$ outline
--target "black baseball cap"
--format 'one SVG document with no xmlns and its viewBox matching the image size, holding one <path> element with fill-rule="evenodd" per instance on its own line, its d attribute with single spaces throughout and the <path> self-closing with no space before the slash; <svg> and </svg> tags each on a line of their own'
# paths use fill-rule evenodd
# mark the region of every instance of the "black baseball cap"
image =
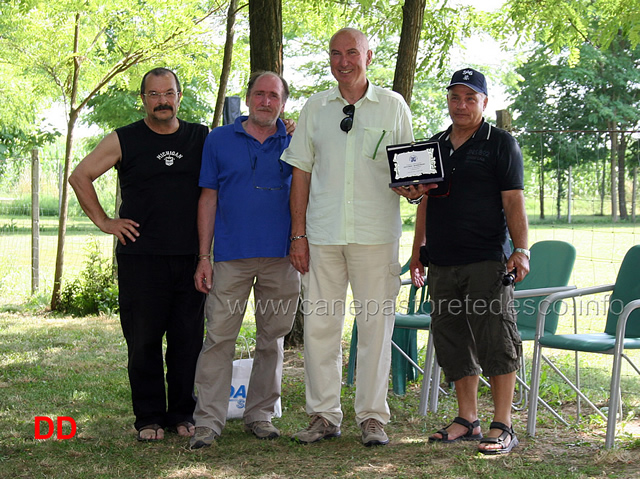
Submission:
<svg viewBox="0 0 640 479">
<path fill-rule="evenodd" d="M 487 83 L 484 75 L 478 71 L 471 68 L 465 68 L 454 73 L 448 86 L 447 89 L 449 89 L 455 85 L 466 85 L 478 93 L 482 93 L 488 96 Z"/>
</svg>

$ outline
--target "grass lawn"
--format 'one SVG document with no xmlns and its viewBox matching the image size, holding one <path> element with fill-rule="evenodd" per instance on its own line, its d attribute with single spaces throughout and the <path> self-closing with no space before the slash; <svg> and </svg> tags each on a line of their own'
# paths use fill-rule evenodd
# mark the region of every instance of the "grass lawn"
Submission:
<svg viewBox="0 0 640 479">
<path fill-rule="evenodd" d="M 444 396 L 438 413 L 422 417 L 417 415 L 418 384 L 411 385 L 405 397 L 388 394 L 392 419 L 387 429 L 392 442 L 386 447 L 364 448 L 359 440 L 359 431 L 353 420 L 354 389 L 343 387 L 343 408 L 345 415 L 341 438 L 305 446 L 293 443 L 286 437 L 305 426 L 303 367 L 300 351 L 287 351 L 283 384 L 283 417 L 273 421 L 286 436 L 274 441 L 260 441 L 243 432 L 241 421 L 229 421 L 221 439 L 213 447 L 194 451 L 186 449 L 187 440 L 170 434 L 160 443 L 139 443 L 135 440 L 126 367 L 126 349 L 117 319 L 106 317 L 72 318 L 48 314 L 30 315 L 0 312 L 0 476 L 10 478 L 321 478 L 332 476 L 351 478 L 483 477 L 500 478 L 619 478 L 640 477 L 639 440 L 619 432 L 618 449 L 609 451 L 602 450 L 604 429 L 600 423 L 587 421 L 577 428 L 564 427 L 542 412 L 537 436 L 529 439 L 524 432 L 527 414 L 515 412 L 514 423 L 522 444 L 507 458 L 477 455 L 475 442 L 433 446 L 427 443 L 427 436 L 455 417 L 455 399 Z M 34 440 L 34 416 L 71 416 L 77 423 L 77 436 L 68 440 Z M 489 393 L 483 390 L 480 398 L 481 420 L 486 431 L 490 419 Z M 629 421 L 625 426 L 630 429 L 638 421 Z"/>
<path fill-rule="evenodd" d="M 389 394 L 392 421 L 386 428 L 392 442 L 386 447 L 369 449 L 361 445 L 353 411 L 354 389 L 343 387 L 343 408 L 345 416 L 340 439 L 307 446 L 296 445 L 286 438 L 306 425 L 302 352 L 297 350 L 287 351 L 283 384 L 283 417 L 273 421 L 286 436 L 276 441 L 259 441 L 243 432 L 241 421 L 229 421 L 220 441 L 210 449 L 188 451 L 185 440 L 170 434 L 162 443 L 146 444 L 136 442 L 126 368 L 126 348 L 117 317 L 72 318 L 58 316 L 44 311 L 53 271 L 57 221 L 49 218 L 41 223 L 42 294 L 34 299 L 28 294 L 30 270 L 30 236 L 27 219 L 0 218 L 0 424 L 0 477 L 51 478 L 69 477 L 78 478 L 321 478 L 332 476 L 355 478 L 480 477 L 503 478 L 619 478 L 640 477 L 640 383 L 637 376 L 625 375 L 623 386 L 626 418 L 618 434 L 617 449 L 604 452 L 604 422 L 586 412 L 579 426 L 568 428 L 554 421 L 544 410 L 539 410 L 537 437 L 526 437 L 526 412 L 515 412 L 514 425 L 522 444 L 507 458 L 478 456 L 475 443 L 428 445 L 427 436 L 452 420 L 456 413 L 455 397 L 442 397 L 437 415 L 417 416 L 419 383 L 411 384 L 405 397 Z M 613 282 L 623 256 L 630 246 L 640 243 L 640 228 L 631 224 L 583 223 L 571 225 L 532 221 L 529 244 L 546 239 L 563 239 L 575 245 L 578 255 L 571 282 L 579 287 Z M 90 234 L 97 236 L 105 255 L 111 254 L 112 238 L 101 233 L 85 219 L 79 219 L 67 230 L 66 279 L 82 270 L 85 245 Z M 36 416 L 71 416 L 77 423 L 77 435 L 71 440 L 34 440 L 34 420 Z M 583 381 L 594 384 L 591 390 L 601 402 L 607 395 L 610 358 L 586 354 L 582 360 L 587 367 Z M 544 368 L 542 393 L 545 397 L 569 412 L 575 408 L 575 398 Z M 401 261 L 408 260 L 413 228 L 410 205 L 403 205 L 404 234 L 401 243 Z M 490 393 L 484 389 L 479 397 L 481 418 L 485 432 L 491 419 Z M 580 321 L 602 331 L 602 316 L 588 313 Z M 352 319 L 347 317 L 343 342 L 346 366 Z M 248 315 L 242 333 L 252 336 L 252 318 Z M 423 348 L 427 335 L 419 332 L 419 343 Z M 571 370 L 571 360 L 567 356 L 564 368 Z M 528 358 L 532 353 L 528 344 L 524 351 Z"/>
</svg>

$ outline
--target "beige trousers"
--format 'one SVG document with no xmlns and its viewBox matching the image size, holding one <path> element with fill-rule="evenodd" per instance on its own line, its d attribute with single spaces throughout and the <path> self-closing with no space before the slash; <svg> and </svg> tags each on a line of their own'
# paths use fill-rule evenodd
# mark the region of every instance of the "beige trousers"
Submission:
<svg viewBox="0 0 640 479">
<path fill-rule="evenodd" d="M 335 425 L 340 425 L 343 417 L 340 400 L 342 376 L 342 350 L 341 343 L 345 313 L 355 315 L 358 329 L 355 412 L 358 425 L 368 418 L 374 418 L 384 424 L 388 422 L 390 413 L 387 402 L 387 395 L 391 357 L 391 338 L 394 324 L 395 300 L 400 288 L 400 274 L 401 266 L 398 260 L 398 241 L 390 244 L 376 245 L 310 245 L 310 271 L 302 276 L 305 350 L 306 409 L 309 415 L 320 415 Z M 345 303 L 348 283 L 353 291 L 353 302 Z"/>
<path fill-rule="evenodd" d="M 256 348 L 243 419 L 246 424 L 257 421 L 270 421 L 274 412 L 274 406 L 281 393 L 284 337 L 291 329 L 297 308 L 300 289 L 299 275 L 287 258 L 253 258 L 213 263 L 213 287 L 207 298 L 205 309 L 207 333 L 197 364 L 195 383 L 197 394 L 197 402 L 194 417 L 196 426 L 207 426 L 220 435 L 225 425 L 231 385 L 232 369 L 236 341 L 241 327 L 246 307 L 254 309 L 256 321 Z M 254 291 L 254 302 L 248 301 L 252 286 Z"/>
</svg>

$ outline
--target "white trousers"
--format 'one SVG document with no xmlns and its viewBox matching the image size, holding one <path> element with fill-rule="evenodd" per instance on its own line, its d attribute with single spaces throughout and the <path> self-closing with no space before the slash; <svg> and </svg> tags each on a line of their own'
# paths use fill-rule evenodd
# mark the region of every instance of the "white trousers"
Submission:
<svg viewBox="0 0 640 479">
<path fill-rule="evenodd" d="M 389 421 L 390 413 L 387 402 L 387 395 L 391 357 L 391 339 L 394 325 L 395 301 L 400 288 L 400 276 L 401 266 L 398 260 L 398 241 L 389 244 L 377 245 L 309 245 L 310 255 L 310 271 L 302 276 L 304 323 L 304 347 L 307 414 L 320 415 L 335 425 L 340 425 L 343 417 L 340 401 L 342 377 L 342 348 L 341 343 L 345 313 L 355 315 L 358 331 L 355 412 L 358 425 L 372 417 L 385 424 Z M 353 293 L 353 303 L 346 304 L 346 292 L 349 282 Z"/>
</svg>

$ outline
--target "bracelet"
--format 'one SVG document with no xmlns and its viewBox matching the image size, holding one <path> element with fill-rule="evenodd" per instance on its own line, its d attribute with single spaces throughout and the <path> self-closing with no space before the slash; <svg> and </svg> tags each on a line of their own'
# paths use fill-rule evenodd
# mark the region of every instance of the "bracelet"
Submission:
<svg viewBox="0 0 640 479">
<path fill-rule="evenodd" d="M 530 261 L 530 250 L 522 248 L 516 248 L 515 247 L 514 252 L 524 254 Z"/>
<path fill-rule="evenodd" d="M 212 256 L 209 254 L 202 254 L 198 255 L 198 257 L 199 260 L 205 258 L 209 258 Z"/>
<path fill-rule="evenodd" d="M 421 196 L 415 199 L 406 198 L 408 202 L 409 203 L 415 205 L 420 204 L 422 200 L 424 195 L 421 195 Z"/>
<path fill-rule="evenodd" d="M 297 236 L 295 236 L 291 237 L 290 240 L 292 242 L 300 239 L 307 238 L 307 235 L 305 234 Z"/>
</svg>

